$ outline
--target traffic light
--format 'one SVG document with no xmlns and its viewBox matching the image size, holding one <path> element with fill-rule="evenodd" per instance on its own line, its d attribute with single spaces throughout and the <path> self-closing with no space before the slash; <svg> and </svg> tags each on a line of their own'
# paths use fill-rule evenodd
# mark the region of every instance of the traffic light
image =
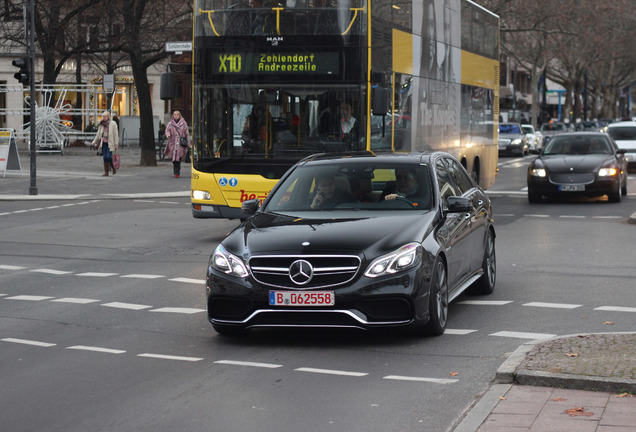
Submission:
<svg viewBox="0 0 636 432">
<path fill-rule="evenodd" d="M 18 81 L 23 84 L 29 84 L 30 80 L 30 57 L 23 57 L 25 58 L 17 59 L 12 61 L 12 65 L 20 68 L 20 71 L 14 74 L 14 76 Z"/>
</svg>

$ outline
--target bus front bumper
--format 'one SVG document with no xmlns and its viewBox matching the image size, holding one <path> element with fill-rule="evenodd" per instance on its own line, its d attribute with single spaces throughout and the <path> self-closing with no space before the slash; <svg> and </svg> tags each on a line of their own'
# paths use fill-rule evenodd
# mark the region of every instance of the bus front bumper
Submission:
<svg viewBox="0 0 636 432">
<path fill-rule="evenodd" d="M 236 208 L 225 205 L 220 205 L 204 204 L 192 203 L 192 214 L 194 218 L 203 219 L 212 218 L 235 219 L 244 219 L 245 217 L 240 208 Z"/>
</svg>

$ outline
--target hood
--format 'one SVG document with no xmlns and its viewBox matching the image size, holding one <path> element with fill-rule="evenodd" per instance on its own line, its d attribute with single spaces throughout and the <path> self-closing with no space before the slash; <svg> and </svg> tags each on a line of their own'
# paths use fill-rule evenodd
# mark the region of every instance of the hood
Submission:
<svg viewBox="0 0 636 432">
<path fill-rule="evenodd" d="M 523 138 L 525 134 L 523 133 L 499 133 L 499 138 L 510 139 Z"/>
<path fill-rule="evenodd" d="M 599 168 L 605 163 L 613 159 L 610 155 L 602 154 L 592 154 L 588 155 L 542 155 L 541 160 L 549 171 L 553 173 L 587 173 L 592 172 Z"/>
<path fill-rule="evenodd" d="M 386 212 L 368 217 L 360 217 L 344 219 L 310 219 L 263 213 L 259 213 L 238 227 L 223 241 L 223 245 L 234 254 L 245 257 L 266 254 L 321 254 L 325 253 L 356 254 L 363 252 L 368 258 L 388 252 L 413 241 L 422 242 L 430 230 L 436 213 L 431 211 L 423 215 L 419 212 L 407 212 L 408 214 L 393 211 L 388 217 Z"/>
</svg>

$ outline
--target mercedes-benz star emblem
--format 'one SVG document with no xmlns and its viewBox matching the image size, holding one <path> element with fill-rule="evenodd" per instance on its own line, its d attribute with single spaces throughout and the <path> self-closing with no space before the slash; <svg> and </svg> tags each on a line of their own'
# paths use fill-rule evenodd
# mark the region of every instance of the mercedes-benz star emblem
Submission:
<svg viewBox="0 0 636 432">
<path fill-rule="evenodd" d="M 304 285 L 308 283 L 312 280 L 313 276 L 313 266 L 308 261 L 302 260 L 297 260 L 292 263 L 289 268 L 289 277 L 295 284 L 300 285 Z"/>
</svg>

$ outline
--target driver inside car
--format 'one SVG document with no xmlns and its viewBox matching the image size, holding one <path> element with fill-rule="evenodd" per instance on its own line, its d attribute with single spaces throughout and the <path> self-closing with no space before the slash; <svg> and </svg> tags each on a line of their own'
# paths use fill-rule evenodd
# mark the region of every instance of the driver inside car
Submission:
<svg viewBox="0 0 636 432">
<path fill-rule="evenodd" d="M 396 169 L 395 172 L 396 181 L 389 185 L 382 193 L 380 200 L 394 200 L 400 198 L 405 198 L 411 201 L 421 198 L 421 195 L 415 171 L 410 169 Z"/>
</svg>

